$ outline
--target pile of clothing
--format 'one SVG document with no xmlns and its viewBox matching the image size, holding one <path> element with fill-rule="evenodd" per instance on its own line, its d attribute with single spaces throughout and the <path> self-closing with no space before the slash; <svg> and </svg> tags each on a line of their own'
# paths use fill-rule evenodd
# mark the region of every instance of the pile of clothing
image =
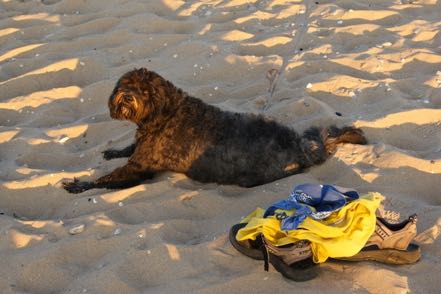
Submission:
<svg viewBox="0 0 441 294">
<path fill-rule="evenodd" d="M 379 206 L 384 197 L 377 193 L 370 193 L 360 196 L 358 192 L 354 190 L 333 185 L 302 184 L 295 187 L 289 198 L 275 203 L 265 210 L 258 208 L 239 223 L 231 227 L 229 236 L 230 241 L 237 250 L 251 258 L 265 260 L 265 270 L 268 270 L 270 264 L 285 277 L 297 281 L 304 281 L 312 279 L 320 273 L 317 265 L 326 261 L 330 258 L 352 261 L 361 261 L 368 260 L 391 264 L 409 264 L 417 262 L 421 256 L 420 247 L 412 242 L 417 233 L 416 226 L 417 218 L 415 214 L 400 223 L 390 223 L 377 215 Z"/>
</svg>

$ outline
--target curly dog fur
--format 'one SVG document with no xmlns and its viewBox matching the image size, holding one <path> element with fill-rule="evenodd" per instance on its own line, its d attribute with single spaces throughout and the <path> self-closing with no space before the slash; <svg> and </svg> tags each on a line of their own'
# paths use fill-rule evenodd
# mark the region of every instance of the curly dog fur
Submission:
<svg viewBox="0 0 441 294">
<path fill-rule="evenodd" d="M 91 182 L 76 181 L 64 183 L 65 190 L 76 194 L 92 188 L 123 188 L 136 185 L 162 171 L 172 171 L 186 174 L 189 178 L 202 182 L 215 182 L 221 184 L 231 184 L 248 187 L 264 184 L 299 172 L 308 167 L 324 162 L 335 150 L 337 145 L 342 143 L 367 144 L 362 130 L 351 127 L 338 128 L 334 126 L 321 129 L 314 127 L 307 130 L 301 135 L 292 129 L 258 115 L 228 112 L 207 104 L 196 98 L 190 96 L 153 71 L 142 68 L 125 73 L 117 83 L 108 101 L 111 118 L 132 121 L 138 125 L 135 144 L 121 150 L 108 150 L 104 152 L 104 159 L 110 159 L 120 157 L 129 157 L 128 163 L 109 174 Z"/>
</svg>

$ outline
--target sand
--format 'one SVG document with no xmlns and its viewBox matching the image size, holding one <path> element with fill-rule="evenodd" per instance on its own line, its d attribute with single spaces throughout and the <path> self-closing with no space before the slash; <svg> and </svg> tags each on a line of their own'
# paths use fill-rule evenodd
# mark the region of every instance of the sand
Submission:
<svg viewBox="0 0 441 294">
<path fill-rule="evenodd" d="M 432 0 L 410 1 L 363 1 L 213 0 L 199 1 L 159 0 L 155 1 L 93 0 L 1 0 L 0 8 L 0 293 L 290 293 L 439 293 L 441 265 L 441 80 L 440 2 Z M 106 102 L 117 78 L 134 67 L 146 67 L 159 73 L 189 93 L 209 103 L 231 111 L 262 113 L 301 131 L 310 125 L 353 124 L 365 130 L 370 143 L 365 146 L 345 145 L 325 164 L 279 181 L 251 189 L 197 183 L 180 174 L 166 173 L 147 183 L 119 191 L 96 189 L 77 195 L 69 194 L 60 187 L 63 179 L 99 177 L 124 164 L 124 159 L 104 161 L 101 154 L 104 149 L 124 147 L 132 142 L 135 128 L 131 123 L 110 120 Z M 258 206 L 263 207 L 288 196 L 293 186 L 303 182 L 330 183 L 357 188 L 361 193 L 375 191 L 385 195 L 384 208 L 395 211 L 403 218 L 414 212 L 419 215 L 417 240 L 422 247 L 422 260 L 415 265 L 398 267 L 369 262 L 355 263 L 331 262 L 323 264 L 320 278 L 304 283 L 289 282 L 272 268 L 265 273 L 262 263 L 242 256 L 230 246 L 227 236 L 227 229 Z M 275 78 L 270 86 L 271 72 Z M 77 229 L 75 236 L 68 232 Z"/>
</svg>

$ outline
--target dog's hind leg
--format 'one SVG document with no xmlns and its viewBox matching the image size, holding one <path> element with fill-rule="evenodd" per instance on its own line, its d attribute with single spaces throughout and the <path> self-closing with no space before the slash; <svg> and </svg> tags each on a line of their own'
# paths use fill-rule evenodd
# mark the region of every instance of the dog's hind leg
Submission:
<svg viewBox="0 0 441 294">
<path fill-rule="evenodd" d="M 136 146 L 137 145 L 133 144 L 121 150 L 109 149 L 102 152 L 103 154 L 103 158 L 107 160 L 113 159 L 116 158 L 129 157 L 134 153 Z"/>
</svg>

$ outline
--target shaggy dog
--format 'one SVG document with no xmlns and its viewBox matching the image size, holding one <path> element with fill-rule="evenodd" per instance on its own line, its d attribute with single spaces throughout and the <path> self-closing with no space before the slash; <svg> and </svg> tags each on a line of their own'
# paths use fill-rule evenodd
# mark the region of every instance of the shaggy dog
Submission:
<svg viewBox="0 0 441 294">
<path fill-rule="evenodd" d="M 157 173 L 164 171 L 171 171 L 183 173 L 192 179 L 201 182 L 212 182 L 250 187 L 270 182 L 300 172 L 305 168 L 324 162 L 335 150 L 338 143 L 367 144 L 362 130 L 351 127 L 338 128 L 334 126 L 322 129 L 313 127 L 305 131 L 301 136 L 294 130 L 261 116 L 250 114 L 228 112 L 207 104 L 196 98 L 190 96 L 159 75 L 142 67 L 124 74 L 117 83 L 108 101 L 111 118 L 131 121 L 138 126 L 135 143 L 122 150 L 107 150 L 103 152 L 106 160 L 121 157 L 129 157 L 127 164 L 116 169 L 111 173 L 91 182 L 75 181 L 63 183 L 64 188 L 71 193 L 79 193 L 92 188 L 106 188 L 113 189 L 131 187 L 151 178 Z"/>
</svg>

